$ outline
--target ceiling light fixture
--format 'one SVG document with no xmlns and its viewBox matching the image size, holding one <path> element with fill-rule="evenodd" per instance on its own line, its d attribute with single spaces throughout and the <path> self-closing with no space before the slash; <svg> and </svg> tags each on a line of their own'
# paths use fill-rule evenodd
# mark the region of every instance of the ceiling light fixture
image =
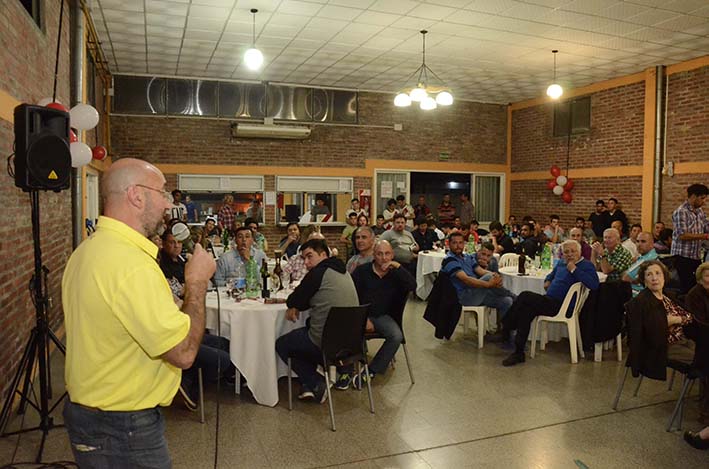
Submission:
<svg viewBox="0 0 709 469">
<path fill-rule="evenodd" d="M 407 83 L 415 76 L 417 77 L 415 86 L 402 89 L 396 96 L 394 100 L 394 105 L 398 107 L 406 107 L 410 106 L 412 102 L 419 102 L 419 107 L 423 110 L 430 110 L 435 109 L 438 105 L 447 106 L 453 104 L 453 96 L 442 80 L 426 65 L 425 46 L 425 36 L 428 31 L 421 30 L 423 44 L 422 51 L 422 64 L 417 69 L 406 81 Z M 429 81 L 430 79 L 429 74 L 439 82 L 439 85 L 432 85 Z"/>
<path fill-rule="evenodd" d="M 547 89 L 546 93 L 550 98 L 554 99 L 558 99 L 563 93 L 563 88 L 557 83 L 556 78 L 556 54 L 560 51 L 556 50 L 552 50 L 553 55 L 554 59 L 554 69 L 553 82 Z"/>
<path fill-rule="evenodd" d="M 246 65 L 249 69 L 254 71 L 259 69 L 263 63 L 264 58 L 260 50 L 257 49 L 255 43 L 256 38 L 255 33 L 255 16 L 259 9 L 252 8 L 250 11 L 253 16 L 252 24 L 253 22 L 252 33 L 252 47 L 245 52 L 244 57 L 244 61 Z"/>
</svg>

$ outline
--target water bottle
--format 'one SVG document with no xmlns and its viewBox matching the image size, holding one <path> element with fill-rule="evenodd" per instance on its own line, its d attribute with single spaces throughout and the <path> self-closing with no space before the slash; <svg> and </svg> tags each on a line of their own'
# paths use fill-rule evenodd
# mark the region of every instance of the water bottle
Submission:
<svg viewBox="0 0 709 469">
<path fill-rule="evenodd" d="M 234 275 L 234 283 L 230 286 L 232 290 L 232 295 L 239 301 L 242 299 L 246 291 L 246 271 L 245 267 L 243 263 L 238 263 Z"/>
<path fill-rule="evenodd" d="M 541 256 L 541 269 L 545 270 L 549 270 L 551 267 L 551 255 L 552 257 L 551 249 L 550 245 L 548 243 L 544 245 Z"/>
<path fill-rule="evenodd" d="M 246 298 L 258 298 L 260 291 L 259 272 L 259 268 L 256 262 L 252 257 L 246 263 L 245 267 L 246 273 Z"/>
</svg>

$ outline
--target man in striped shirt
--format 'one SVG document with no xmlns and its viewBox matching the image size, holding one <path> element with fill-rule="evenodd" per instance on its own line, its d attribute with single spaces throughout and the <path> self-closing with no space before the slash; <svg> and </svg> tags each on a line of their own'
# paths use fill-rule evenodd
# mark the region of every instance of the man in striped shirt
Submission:
<svg viewBox="0 0 709 469">
<path fill-rule="evenodd" d="M 692 184 L 687 189 L 687 200 L 674 211 L 672 217 L 674 228 L 672 237 L 671 254 L 676 257 L 675 263 L 680 279 L 682 292 L 686 294 L 696 283 L 695 272 L 701 261 L 701 245 L 703 240 L 709 240 L 709 222 L 702 208 L 709 193 L 709 188 L 702 184 Z"/>
</svg>

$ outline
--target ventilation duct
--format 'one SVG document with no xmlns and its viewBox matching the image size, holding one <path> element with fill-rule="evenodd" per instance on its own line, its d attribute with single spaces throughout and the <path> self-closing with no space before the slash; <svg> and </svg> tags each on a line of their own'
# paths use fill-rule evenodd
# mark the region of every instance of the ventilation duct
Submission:
<svg viewBox="0 0 709 469">
<path fill-rule="evenodd" d="M 310 136 L 311 131 L 310 127 L 300 126 L 272 125 L 268 125 L 241 123 L 234 123 L 231 127 L 232 137 L 245 138 L 259 138 L 282 139 L 304 139 Z"/>
</svg>

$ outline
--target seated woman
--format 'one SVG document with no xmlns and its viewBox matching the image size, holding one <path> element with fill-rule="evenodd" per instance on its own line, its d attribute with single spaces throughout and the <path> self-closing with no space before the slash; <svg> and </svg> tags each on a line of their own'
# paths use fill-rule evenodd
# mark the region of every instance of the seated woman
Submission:
<svg viewBox="0 0 709 469">
<path fill-rule="evenodd" d="M 709 262 L 704 262 L 696 269 L 696 276 L 697 284 L 688 293 L 685 302 L 688 310 L 692 312 L 696 321 L 699 325 L 703 325 L 702 329 L 706 330 L 709 326 Z M 700 407 L 700 420 L 705 423 L 709 423 L 709 392 L 705 391 Z M 704 369 L 709 367 L 709 353 L 702 352 L 701 341 L 698 341 L 698 349 L 696 366 Z M 709 380 L 705 377 L 703 380 L 705 390 L 709 384 Z M 704 437 L 709 441 L 709 431 L 705 431 L 708 435 Z"/>
<path fill-rule="evenodd" d="M 642 280 L 646 288 L 627 304 L 630 345 L 629 363 L 635 377 L 640 373 L 649 378 L 665 380 L 667 360 L 671 359 L 686 362 L 692 362 L 694 358 L 694 343 L 685 335 L 685 331 L 693 322 L 693 316 L 678 304 L 664 294 L 663 289 L 669 277 L 668 269 L 658 260 L 646 261 L 639 267 L 638 278 Z"/>
</svg>

